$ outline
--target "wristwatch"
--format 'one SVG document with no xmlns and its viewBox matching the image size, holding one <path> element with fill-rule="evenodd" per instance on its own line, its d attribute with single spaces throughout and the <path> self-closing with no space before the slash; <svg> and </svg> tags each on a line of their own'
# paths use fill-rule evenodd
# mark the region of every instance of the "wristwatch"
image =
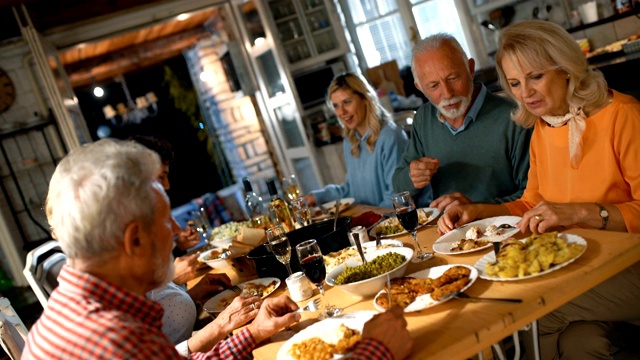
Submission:
<svg viewBox="0 0 640 360">
<path fill-rule="evenodd" d="M 598 203 L 594 203 L 599 207 L 599 214 L 602 219 L 602 225 L 600 229 L 598 230 L 604 230 L 606 227 L 608 222 L 609 216 L 609 214 L 606 208 L 602 205 Z"/>
</svg>

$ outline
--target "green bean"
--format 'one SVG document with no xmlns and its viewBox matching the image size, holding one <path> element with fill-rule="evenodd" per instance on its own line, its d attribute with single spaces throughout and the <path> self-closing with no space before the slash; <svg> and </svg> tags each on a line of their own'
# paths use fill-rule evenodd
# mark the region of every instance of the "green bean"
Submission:
<svg viewBox="0 0 640 360">
<path fill-rule="evenodd" d="M 406 261 L 406 257 L 401 254 L 393 252 L 389 252 L 374 259 L 364 264 L 353 267 L 346 267 L 342 274 L 337 277 L 335 281 L 335 285 L 342 285 L 364 280 L 386 273 L 397 268 Z"/>
</svg>

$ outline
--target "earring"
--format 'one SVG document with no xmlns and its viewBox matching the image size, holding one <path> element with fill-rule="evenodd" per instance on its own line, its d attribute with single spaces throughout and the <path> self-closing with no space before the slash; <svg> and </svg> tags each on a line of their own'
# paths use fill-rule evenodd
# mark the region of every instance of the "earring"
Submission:
<svg viewBox="0 0 640 360">
<path fill-rule="evenodd" d="M 571 77 L 571 75 L 567 73 L 566 78 L 568 81 Z"/>
</svg>

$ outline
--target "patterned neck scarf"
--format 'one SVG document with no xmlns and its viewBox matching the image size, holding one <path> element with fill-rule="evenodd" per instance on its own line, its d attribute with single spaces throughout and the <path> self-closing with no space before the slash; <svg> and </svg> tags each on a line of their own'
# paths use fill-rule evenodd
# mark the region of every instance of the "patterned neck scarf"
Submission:
<svg viewBox="0 0 640 360">
<path fill-rule="evenodd" d="M 572 168 L 576 169 L 580 162 L 582 155 L 582 135 L 586 127 L 586 121 L 585 123 L 586 116 L 581 106 L 580 108 L 570 108 L 570 112 L 563 116 L 542 116 L 543 120 L 553 127 L 560 127 L 568 123 L 569 123 L 569 152 Z"/>
</svg>

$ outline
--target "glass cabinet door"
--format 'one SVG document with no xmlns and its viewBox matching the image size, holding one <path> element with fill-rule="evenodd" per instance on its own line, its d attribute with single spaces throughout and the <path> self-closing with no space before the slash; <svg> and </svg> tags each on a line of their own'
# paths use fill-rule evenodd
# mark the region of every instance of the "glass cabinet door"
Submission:
<svg viewBox="0 0 640 360">
<path fill-rule="evenodd" d="M 304 10 L 305 14 L 306 23 L 309 27 L 312 35 L 312 42 L 318 54 L 321 54 L 338 48 L 339 45 L 334 33 L 329 16 L 322 0 L 311 0 L 306 1 Z"/>
</svg>

